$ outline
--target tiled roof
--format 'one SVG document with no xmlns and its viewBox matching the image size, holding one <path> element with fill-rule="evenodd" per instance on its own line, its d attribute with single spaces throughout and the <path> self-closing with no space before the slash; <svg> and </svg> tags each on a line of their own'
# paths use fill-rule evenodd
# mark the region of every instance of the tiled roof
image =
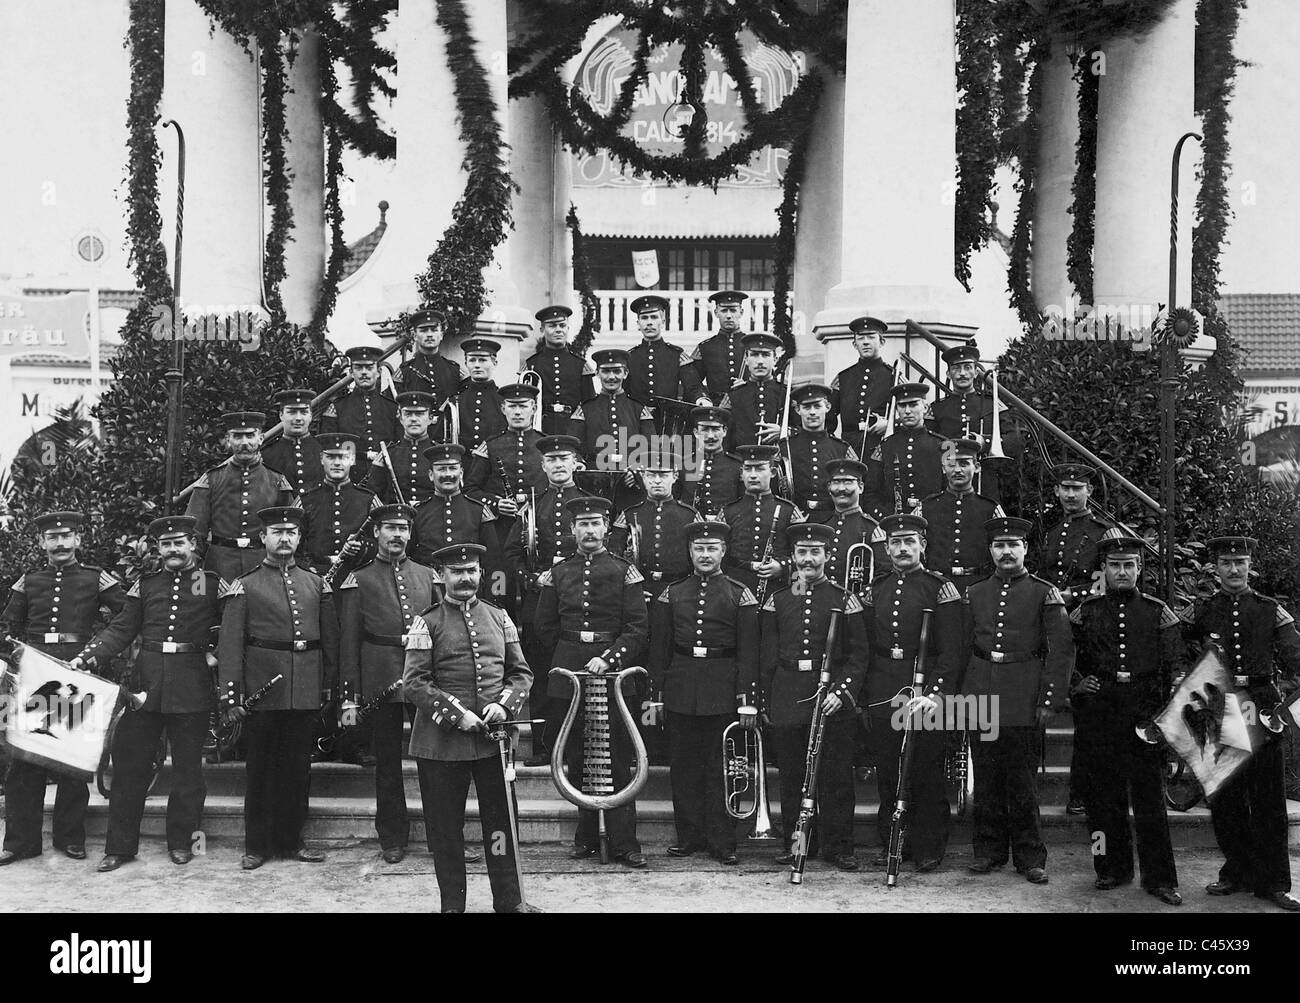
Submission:
<svg viewBox="0 0 1300 1003">
<path fill-rule="evenodd" d="M 128 311 L 134 308 L 140 297 L 139 290 L 111 289 L 100 288 L 99 293 L 99 304 L 101 308 L 120 308 Z M 24 296 L 45 296 L 52 297 L 85 292 L 85 287 L 37 287 L 21 289 Z"/>
<path fill-rule="evenodd" d="M 380 201 L 378 205 L 380 218 L 376 228 L 349 247 L 349 257 L 345 260 L 342 270 L 341 280 L 347 279 L 362 267 L 374 251 L 386 230 L 387 225 L 386 216 L 389 206 L 388 201 Z"/>
<path fill-rule="evenodd" d="M 1234 338 L 1247 353 L 1243 368 L 1248 371 L 1300 371 L 1300 293 L 1253 293 L 1224 295 L 1218 303 Z"/>
</svg>

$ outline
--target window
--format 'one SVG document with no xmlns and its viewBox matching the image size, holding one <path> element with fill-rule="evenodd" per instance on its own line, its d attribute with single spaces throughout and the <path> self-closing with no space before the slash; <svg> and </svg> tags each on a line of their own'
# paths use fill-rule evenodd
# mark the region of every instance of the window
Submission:
<svg viewBox="0 0 1300 1003">
<path fill-rule="evenodd" d="M 687 283 L 686 266 L 686 251 L 683 247 L 675 249 L 669 249 L 667 254 L 668 264 L 667 288 L 671 290 L 680 290 L 690 288 Z"/>
<path fill-rule="evenodd" d="M 592 285 L 594 289 L 635 290 L 642 288 L 635 281 L 631 251 L 653 249 L 659 252 L 661 275 L 659 289 L 697 291 L 735 289 L 746 291 L 769 291 L 774 288 L 775 270 L 775 248 L 770 240 L 748 239 L 716 240 L 625 238 L 589 238 L 588 259 Z"/>
<path fill-rule="evenodd" d="M 717 290 L 730 290 L 736 288 L 736 251 L 729 249 L 721 249 L 716 252 L 717 268 L 716 275 L 711 287 Z"/>
</svg>

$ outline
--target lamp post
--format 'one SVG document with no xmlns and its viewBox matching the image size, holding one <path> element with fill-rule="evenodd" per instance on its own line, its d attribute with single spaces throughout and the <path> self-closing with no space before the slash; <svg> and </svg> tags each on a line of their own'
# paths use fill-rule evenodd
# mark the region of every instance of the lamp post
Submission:
<svg viewBox="0 0 1300 1003">
<path fill-rule="evenodd" d="M 1160 406 L 1161 418 L 1159 439 L 1160 465 L 1162 485 L 1161 500 L 1164 511 L 1161 522 L 1162 585 L 1166 601 L 1172 603 L 1174 598 L 1177 491 L 1175 464 L 1176 458 L 1176 420 L 1177 394 L 1181 376 L 1181 366 L 1178 350 L 1180 332 L 1174 332 L 1177 285 L 1178 195 L 1180 157 L 1184 143 L 1189 139 L 1201 140 L 1201 135 L 1188 131 L 1179 138 L 1173 152 L 1171 168 L 1169 283 L 1166 322 L 1160 346 Z"/>
<path fill-rule="evenodd" d="M 183 386 L 184 342 L 181 324 L 181 287 L 185 181 L 185 138 L 180 124 L 172 118 L 162 123 L 162 128 L 175 127 L 178 142 L 176 223 L 172 299 L 172 325 L 171 334 L 173 341 L 172 365 L 165 374 L 168 403 L 164 496 L 168 508 L 174 505 L 180 488 L 180 461 L 183 432 Z"/>
</svg>

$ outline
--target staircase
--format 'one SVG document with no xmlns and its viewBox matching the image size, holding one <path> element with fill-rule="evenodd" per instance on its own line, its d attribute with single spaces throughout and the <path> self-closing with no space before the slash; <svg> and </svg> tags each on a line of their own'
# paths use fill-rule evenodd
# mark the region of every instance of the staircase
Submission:
<svg viewBox="0 0 1300 1003">
<path fill-rule="evenodd" d="M 341 844 L 376 839 L 373 771 L 353 764 L 319 763 L 312 765 L 310 812 L 305 835 L 312 842 Z M 1045 837 L 1050 844 L 1087 843 L 1089 836 L 1084 818 L 1065 813 L 1073 728 L 1068 713 L 1056 719 L 1047 733 L 1046 770 L 1037 780 Z M 578 810 L 559 795 L 551 781 L 549 767 L 519 767 L 516 787 L 522 840 L 527 843 L 559 843 L 571 840 Z M 240 840 L 243 835 L 244 763 L 230 763 L 204 766 L 208 790 L 203 830 L 208 838 Z M 637 800 L 638 835 L 648 847 L 664 846 L 675 840 L 668 767 L 653 765 L 646 785 Z M 1203 804 L 1186 813 L 1169 811 L 1176 848 L 1215 847 L 1208 809 Z M 878 797 L 874 776 L 857 783 L 857 838 L 861 846 L 874 845 Z M 142 828 L 144 835 L 165 836 L 165 813 L 171 763 L 166 764 L 147 803 Z M 415 761 L 407 757 L 403 769 L 413 844 L 423 844 L 425 837 Z M 103 839 L 107 824 L 107 802 L 92 789 L 87 825 L 92 844 Z M 465 832 L 470 842 L 479 842 L 477 803 L 471 791 Z M 1300 802 L 1289 802 L 1292 844 L 1300 846 Z M 954 847 L 969 841 L 969 812 L 955 824 Z M 768 769 L 774 821 L 779 819 L 776 769 Z M 531 739 L 525 726 L 519 742 L 519 761 L 524 761 L 531 749 Z M 53 806 L 54 788 L 49 787 L 46 811 Z"/>
</svg>

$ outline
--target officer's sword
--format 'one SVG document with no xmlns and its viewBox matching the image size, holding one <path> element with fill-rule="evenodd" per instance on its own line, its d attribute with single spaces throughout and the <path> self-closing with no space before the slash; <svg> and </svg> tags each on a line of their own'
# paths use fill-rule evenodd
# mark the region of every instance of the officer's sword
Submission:
<svg viewBox="0 0 1300 1003">
<path fill-rule="evenodd" d="M 489 740 L 497 742 L 503 773 L 507 807 L 511 830 L 512 852 L 521 905 L 526 905 L 521 858 L 521 849 L 514 786 L 516 775 L 514 759 L 514 750 L 510 729 L 527 723 L 531 727 L 545 724 L 545 719 L 520 719 L 490 723 L 483 722 L 483 732 Z"/>
</svg>

